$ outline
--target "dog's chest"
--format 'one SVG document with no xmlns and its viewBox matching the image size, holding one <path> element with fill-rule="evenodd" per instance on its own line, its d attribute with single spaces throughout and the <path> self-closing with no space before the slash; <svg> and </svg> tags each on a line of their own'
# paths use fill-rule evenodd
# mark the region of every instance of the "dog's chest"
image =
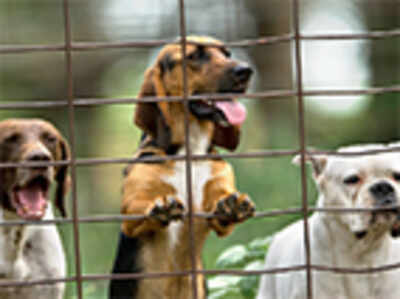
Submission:
<svg viewBox="0 0 400 299">
<path fill-rule="evenodd" d="M 204 191 L 206 183 L 212 178 L 211 163 L 208 161 L 196 161 L 192 162 L 191 169 L 192 202 L 194 211 L 202 211 L 204 196 Z M 173 186 L 176 191 L 176 195 L 183 203 L 188 212 L 189 202 L 187 184 L 186 167 L 185 162 L 176 162 L 174 169 L 174 175 L 164 177 L 164 181 Z M 183 223 L 180 221 L 169 223 L 168 232 L 168 237 L 170 248 L 173 249 L 178 242 L 183 228 Z"/>
<path fill-rule="evenodd" d="M 191 178 L 192 194 L 193 208 L 197 211 L 201 211 L 204 197 L 204 188 L 206 184 L 212 177 L 211 164 L 209 161 L 195 161 L 191 163 Z M 167 183 L 171 185 L 176 191 L 176 197 L 182 201 L 186 208 L 188 208 L 189 202 L 188 190 L 187 177 L 186 167 L 185 162 L 178 161 L 180 162 L 176 162 L 173 175 L 164 176 L 163 180 Z"/>
<path fill-rule="evenodd" d="M 28 225 L 30 226 L 13 226 L 0 228 L 0 278 L 15 279 L 20 280 L 56 277 L 65 275 L 65 258 L 59 235 L 54 225 L 42 226 Z M 46 220 L 54 219 L 51 207 L 49 205 L 44 218 Z"/>
</svg>

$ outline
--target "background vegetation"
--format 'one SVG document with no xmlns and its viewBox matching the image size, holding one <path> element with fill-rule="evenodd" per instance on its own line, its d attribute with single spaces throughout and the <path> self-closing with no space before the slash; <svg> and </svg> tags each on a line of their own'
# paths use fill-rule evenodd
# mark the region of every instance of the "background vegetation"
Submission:
<svg viewBox="0 0 400 299">
<path fill-rule="evenodd" d="M 303 41 L 303 54 L 305 85 L 308 89 L 359 88 L 399 84 L 399 39 L 394 38 L 372 41 Z M 396 92 L 384 95 L 351 97 L 317 97 L 306 99 L 307 146 L 325 149 L 331 149 L 343 144 L 369 142 L 387 142 L 399 139 L 399 102 Z M 77 42 L 128 41 L 142 39 L 173 38 L 179 35 L 177 0 L 71 0 L 71 8 L 73 40 Z M 187 0 L 188 33 L 205 34 L 231 41 L 292 32 L 290 0 L 201 0 Z M 158 49 L 132 48 L 73 52 L 74 94 L 76 98 L 132 97 L 136 95 L 145 69 Z M 66 99 L 65 65 L 64 54 L 56 52 L 42 53 L 0 54 L 0 102 L 43 100 L 62 100 Z M 303 0 L 301 12 L 302 29 L 304 33 L 336 33 L 394 29 L 400 26 L 400 2 L 396 0 Z M 130 157 L 138 143 L 139 132 L 132 124 L 133 105 L 106 105 L 96 107 L 76 108 L 77 158 L 114 157 Z M 278 158 L 230 160 L 234 164 L 239 189 L 249 193 L 257 205 L 258 211 L 301 206 L 299 169 L 290 164 L 291 157 Z M 0 0 L 0 46 L 14 44 L 63 44 L 64 38 L 61 0 Z M 239 152 L 247 152 L 270 149 L 298 149 L 298 123 L 296 98 L 243 100 L 249 111 Z M 122 164 L 78 167 L 79 216 L 119 213 Z M 256 74 L 251 87 L 252 92 L 294 88 L 292 43 L 234 49 L 234 55 L 253 64 Z M 80 224 L 82 269 L 85 274 L 108 273 L 111 267 L 117 242 L 119 224 Z M 209 238 L 204 253 L 205 266 L 209 269 L 228 266 L 216 262 L 218 255 L 231 245 L 246 244 L 255 238 L 265 238 L 302 215 L 292 215 L 251 220 L 240 226 L 227 239 L 218 239 L 213 235 Z M 0 110 L 0 119 L 11 117 L 42 117 L 53 122 L 68 137 L 67 109 Z M 60 226 L 68 257 L 70 276 L 75 273 L 72 229 L 69 224 Z M 107 281 L 84 283 L 85 298 L 105 298 Z M 309 201 L 313 204 L 316 193 L 310 181 Z M 74 298 L 76 290 L 71 282 L 66 298 Z"/>
</svg>

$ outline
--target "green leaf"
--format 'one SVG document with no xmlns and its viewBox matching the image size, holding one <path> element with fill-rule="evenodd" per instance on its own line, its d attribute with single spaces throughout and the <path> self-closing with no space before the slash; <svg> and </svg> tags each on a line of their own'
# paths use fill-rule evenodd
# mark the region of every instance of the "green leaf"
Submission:
<svg viewBox="0 0 400 299">
<path fill-rule="evenodd" d="M 248 256 L 248 252 L 245 246 L 243 245 L 237 245 L 232 247 L 231 247 L 224 251 L 218 258 L 216 263 L 217 267 L 227 268 L 238 267 L 243 267 L 244 265 L 247 261 Z"/>
<path fill-rule="evenodd" d="M 240 289 L 241 294 L 247 299 L 252 299 L 255 297 L 259 283 L 259 275 L 251 275 L 247 276 L 242 276 L 238 284 Z M 253 270 L 260 270 L 264 268 L 264 263 L 261 261 L 254 261 L 246 266 L 244 270 L 250 271 Z"/>
<path fill-rule="evenodd" d="M 238 288 L 234 289 L 222 289 L 215 292 L 212 292 L 208 297 L 208 299 L 231 299 L 232 297 L 236 297 L 240 296 L 240 292 Z"/>
<path fill-rule="evenodd" d="M 237 276 L 233 276 L 219 275 L 208 280 L 208 287 L 210 291 L 214 291 L 220 289 L 227 289 L 236 287 L 240 279 L 241 278 Z"/>
<path fill-rule="evenodd" d="M 248 248 L 252 251 L 261 251 L 265 254 L 269 247 L 273 239 L 273 236 L 268 236 L 265 238 L 258 238 L 254 240 L 249 243 Z"/>
<path fill-rule="evenodd" d="M 266 251 L 264 250 L 260 251 L 252 251 L 248 252 L 248 257 L 247 257 L 249 261 L 260 260 L 264 260 L 266 253 Z"/>
</svg>

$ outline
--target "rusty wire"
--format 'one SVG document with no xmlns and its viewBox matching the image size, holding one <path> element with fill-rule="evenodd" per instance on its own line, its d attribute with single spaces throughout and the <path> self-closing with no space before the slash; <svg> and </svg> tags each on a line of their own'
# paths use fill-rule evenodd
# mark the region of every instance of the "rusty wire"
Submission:
<svg viewBox="0 0 400 299">
<path fill-rule="evenodd" d="M 305 118 L 304 107 L 303 80 L 302 57 L 300 34 L 300 23 L 299 0 L 293 0 L 292 5 L 292 20 L 295 37 L 294 57 L 295 71 L 295 84 L 297 87 L 298 113 L 299 121 L 299 130 L 298 135 L 300 146 L 301 187 L 302 193 L 303 226 L 304 242 L 304 251 L 306 266 L 306 293 L 308 299 L 313 299 L 312 286 L 311 255 L 310 234 L 308 220 L 309 211 L 308 202 L 308 196 L 306 172 L 306 154 L 307 156 L 306 147 Z"/>
<path fill-rule="evenodd" d="M 186 179 L 189 210 L 186 216 L 189 220 L 192 269 L 188 271 L 165 273 L 143 273 L 82 275 L 79 236 L 79 223 L 116 222 L 146 219 L 144 215 L 97 215 L 93 217 L 78 217 L 78 205 L 76 167 L 84 165 L 89 166 L 123 163 L 139 163 L 137 158 L 102 158 L 76 159 L 74 110 L 80 107 L 119 104 L 135 104 L 144 100 L 137 98 L 111 98 L 105 99 L 75 98 L 73 90 L 73 75 L 71 55 L 75 51 L 87 51 L 111 49 L 159 47 L 172 42 L 181 43 L 183 54 L 187 44 L 192 43 L 186 40 L 185 0 L 179 0 L 180 32 L 180 41 L 172 40 L 152 40 L 121 42 L 72 42 L 69 10 L 70 6 L 69 0 L 63 0 L 65 44 L 43 45 L 26 45 L 20 46 L 10 45 L 0 46 L 0 55 L 37 52 L 64 52 L 66 61 L 66 74 L 67 94 L 65 99 L 58 101 L 10 102 L 0 103 L 0 109 L 37 109 L 61 107 L 68 107 L 69 132 L 72 156 L 69 161 L 39 162 L 0 163 L 0 168 L 65 165 L 70 165 L 72 180 L 72 218 L 36 221 L 17 220 L 0 222 L 0 227 L 26 224 L 41 225 L 73 223 L 73 228 L 76 275 L 69 277 L 27 281 L 8 281 L 0 282 L 0 287 L 20 287 L 61 282 L 76 282 L 78 299 L 83 299 L 82 286 L 83 281 L 119 279 L 150 279 L 177 276 L 192 276 L 193 299 L 198 298 L 196 280 L 197 275 L 214 275 L 219 274 L 240 276 L 283 273 L 293 271 L 307 271 L 307 298 L 312 299 L 312 271 L 326 271 L 345 274 L 363 274 L 394 270 L 400 268 L 400 263 L 371 268 L 356 269 L 312 264 L 307 216 L 311 212 L 338 213 L 357 213 L 391 209 L 394 207 L 377 208 L 323 208 L 309 206 L 305 166 L 305 156 L 310 155 L 331 155 L 346 156 L 369 155 L 385 152 L 400 152 L 400 147 L 396 147 L 359 152 L 341 153 L 334 151 L 311 151 L 306 148 L 305 135 L 305 126 L 304 97 L 322 96 L 373 95 L 400 92 L 400 85 L 359 89 L 325 90 L 304 90 L 302 79 L 301 41 L 375 39 L 400 38 L 400 29 L 385 31 L 374 31 L 352 34 L 300 34 L 299 0 L 292 0 L 293 33 L 229 42 L 223 45 L 230 47 L 248 47 L 279 44 L 280 43 L 292 43 L 294 50 L 295 76 L 296 90 L 273 90 L 263 92 L 231 95 L 234 97 L 243 97 L 251 99 L 276 99 L 293 97 L 297 99 L 298 105 L 300 149 L 294 150 L 283 150 L 236 153 L 193 155 L 190 149 L 189 139 L 190 131 L 187 106 L 190 100 L 207 99 L 215 101 L 226 98 L 228 94 L 192 96 L 188 95 L 187 84 L 186 63 L 184 58 L 183 69 L 184 93 L 183 97 L 148 97 L 145 102 L 178 101 L 185 103 L 185 118 L 186 154 L 164 157 L 151 157 L 141 158 L 140 163 L 144 160 L 159 162 L 170 160 L 184 161 L 186 166 Z M 282 215 L 297 214 L 304 216 L 304 240 L 306 264 L 282 268 L 273 268 L 255 271 L 233 270 L 204 270 L 196 269 L 195 253 L 196 249 L 193 226 L 195 217 L 209 218 L 216 217 L 211 214 L 193 212 L 191 165 L 192 161 L 217 158 L 257 158 L 289 156 L 301 154 L 301 174 L 302 206 L 280 210 L 257 212 L 254 218 L 274 217 Z M 218 47 L 222 46 L 209 44 Z"/>
<path fill-rule="evenodd" d="M 377 95 L 391 93 L 396 93 L 400 92 L 400 85 L 392 85 L 394 86 L 382 87 L 375 87 L 360 89 L 321 89 L 303 90 L 303 96 L 310 97 L 321 96 L 325 96 L 329 97 L 334 96 L 372 95 Z M 231 94 L 227 93 L 221 94 L 209 94 L 188 96 L 186 100 L 193 100 L 206 99 L 212 101 L 216 101 L 225 99 L 228 97 L 233 98 L 264 99 L 275 100 L 281 98 L 286 98 L 293 97 L 297 95 L 296 91 L 292 90 L 271 90 L 271 91 L 252 93 L 239 93 Z M 68 107 L 68 101 L 64 100 L 58 101 L 32 101 L 28 103 L 21 101 L 14 101 L 0 103 L 0 109 L 47 109 L 51 108 Z M 124 104 L 136 104 L 142 101 L 140 98 L 96 98 L 92 99 L 88 98 L 76 98 L 73 103 L 73 106 L 78 107 L 87 107 L 103 105 Z M 146 102 L 182 102 L 185 98 L 169 96 L 167 97 L 146 97 Z"/>
<path fill-rule="evenodd" d="M 83 51 L 108 49 L 139 48 L 158 47 L 177 41 L 173 40 L 160 39 L 158 40 L 132 41 L 128 42 L 72 42 L 70 49 L 72 51 Z M 320 40 L 358 40 L 383 39 L 400 37 L 400 29 L 394 29 L 396 30 L 378 31 L 371 31 L 363 33 L 328 34 L 299 34 L 298 39 L 311 41 Z M 282 35 L 259 37 L 261 38 L 229 42 L 227 42 L 223 45 L 230 47 L 248 47 L 260 45 L 270 45 L 294 41 L 296 38 L 292 33 L 280 34 Z M 66 49 L 65 45 L 61 44 L 53 44 L 51 45 L 4 45 L 0 46 L 0 54 L 13 54 L 35 52 L 56 52 L 65 51 Z M 221 47 L 221 45 L 209 44 L 217 47 Z M 197 43 L 191 42 L 193 44 Z"/>
<path fill-rule="evenodd" d="M 77 290 L 77 299 L 83 299 L 82 283 L 81 262 L 80 246 L 78 212 L 77 187 L 75 152 L 76 148 L 75 143 L 75 114 L 74 112 L 75 108 L 73 104 L 74 100 L 74 87 L 73 80 L 72 59 L 71 42 L 72 38 L 71 34 L 70 11 L 70 5 L 69 0 L 63 0 L 63 13 L 64 19 L 65 41 L 65 50 L 66 72 L 67 94 L 68 104 L 69 142 L 71 146 L 71 157 L 69 162 L 71 178 L 72 208 L 74 245 L 76 278 L 75 278 Z"/>
<path fill-rule="evenodd" d="M 179 0 L 180 41 L 183 60 L 182 59 L 183 93 L 184 115 L 184 125 L 185 147 L 185 170 L 186 178 L 187 200 L 188 207 L 189 229 L 189 245 L 191 264 L 191 271 L 190 271 L 193 299 L 198 299 L 197 274 L 196 244 L 195 240 L 194 217 L 193 191 L 192 184 L 192 150 L 190 144 L 190 114 L 188 95 L 187 63 L 186 52 L 187 45 L 186 34 L 186 25 L 185 4 L 185 0 Z"/>
</svg>

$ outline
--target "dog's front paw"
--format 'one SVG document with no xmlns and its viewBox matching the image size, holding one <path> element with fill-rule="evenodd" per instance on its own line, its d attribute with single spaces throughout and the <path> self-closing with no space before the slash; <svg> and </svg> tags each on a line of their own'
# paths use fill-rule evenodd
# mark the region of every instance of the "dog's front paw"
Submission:
<svg viewBox="0 0 400 299">
<path fill-rule="evenodd" d="M 248 196 L 244 194 L 234 193 L 226 197 L 225 197 L 218 201 L 214 215 L 216 215 L 219 222 L 221 226 L 226 226 L 230 224 L 241 222 L 253 216 L 255 212 L 255 208 L 254 203 L 250 200 Z"/>
<path fill-rule="evenodd" d="M 164 226 L 168 225 L 171 221 L 175 221 L 183 219 L 184 213 L 184 206 L 181 201 L 174 196 L 166 196 L 164 197 L 160 197 L 155 200 L 154 204 L 150 210 L 148 216 L 160 222 Z"/>
</svg>

